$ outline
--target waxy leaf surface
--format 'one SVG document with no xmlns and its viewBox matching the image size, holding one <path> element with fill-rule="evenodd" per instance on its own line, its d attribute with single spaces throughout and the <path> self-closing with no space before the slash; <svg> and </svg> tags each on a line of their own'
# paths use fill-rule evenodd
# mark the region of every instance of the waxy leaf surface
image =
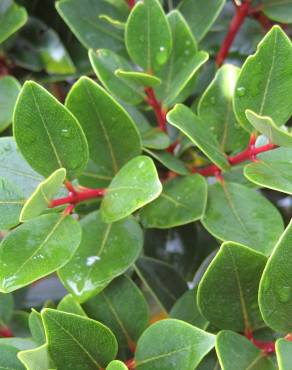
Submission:
<svg viewBox="0 0 292 370">
<path fill-rule="evenodd" d="M 16 101 L 21 87 L 18 81 L 14 77 L 10 76 L 7 76 L 0 78 L 0 132 L 4 130 L 9 126 L 12 121 L 13 112 Z M 1 27 L 1 20 L 0 22 L 0 29 Z"/>
<path fill-rule="evenodd" d="M 124 363 L 118 360 L 116 360 L 112 361 L 107 367 L 106 370 L 127 370 L 128 368 Z"/>
<path fill-rule="evenodd" d="M 73 295 L 69 294 L 67 294 L 59 303 L 57 307 L 57 309 L 64 312 L 71 313 L 82 316 L 87 317 L 86 313 L 85 312 L 79 303 L 74 299 Z"/>
<path fill-rule="evenodd" d="M 284 339 L 278 339 L 276 343 L 276 351 L 277 359 L 279 367 L 279 370 L 291 370 L 292 368 L 291 358 L 292 350 L 292 342 Z"/>
<path fill-rule="evenodd" d="M 51 368 L 50 366 L 50 362 L 48 354 L 48 348 L 47 344 L 45 344 L 40 347 L 35 348 L 19 352 L 18 355 L 19 360 L 25 365 L 26 369 L 33 370 L 47 370 Z"/>
</svg>

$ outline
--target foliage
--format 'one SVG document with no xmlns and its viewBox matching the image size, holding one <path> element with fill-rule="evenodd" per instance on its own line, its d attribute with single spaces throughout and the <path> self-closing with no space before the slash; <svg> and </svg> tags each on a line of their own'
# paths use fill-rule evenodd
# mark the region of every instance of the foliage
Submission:
<svg viewBox="0 0 292 370">
<path fill-rule="evenodd" d="M 35 370 L 106 370 L 212 370 L 292 370 L 292 225 L 291 221 L 292 167 L 291 99 L 292 91 L 292 1 L 270 0 L 177 0 L 18 0 L 0 0 L 0 354 L 0 369 Z"/>
</svg>

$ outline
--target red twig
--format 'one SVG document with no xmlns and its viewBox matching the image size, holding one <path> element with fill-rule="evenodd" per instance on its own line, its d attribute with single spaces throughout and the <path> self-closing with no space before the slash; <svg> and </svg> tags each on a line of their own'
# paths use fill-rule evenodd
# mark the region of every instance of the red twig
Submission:
<svg viewBox="0 0 292 370">
<path fill-rule="evenodd" d="M 129 8 L 132 9 L 135 5 L 135 0 L 127 0 Z"/>
<path fill-rule="evenodd" d="M 82 188 L 82 190 L 78 191 L 70 192 L 68 196 L 66 197 L 53 200 L 48 207 L 53 208 L 59 206 L 68 204 L 75 205 L 83 201 L 104 196 L 105 192 L 105 189 L 98 189 Z M 71 213 L 72 209 L 73 208 L 67 208 L 67 212 Z"/>
<path fill-rule="evenodd" d="M 152 108 L 155 114 L 157 121 L 159 127 L 162 131 L 167 132 L 166 121 L 166 117 L 167 111 L 163 108 L 161 104 L 157 99 L 154 90 L 151 88 L 144 88 L 145 92 L 147 96 L 146 101 Z"/>
<path fill-rule="evenodd" d="M 13 337 L 14 337 L 14 336 L 10 328 L 5 326 L 1 327 L 0 328 L 0 337 L 8 338 Z"/>
<path fill-rule="evenodd" d="M 4 57 L 0 57 L 0 76 L 5 76 L 10 74 L 10 68 L 5 58 Z"/>
<path fill-rule="evenodd" d="M 251 330 L 247 330 L 247 331 L 245 334 L 246 338 L 250 340 L 253 344 L 263 352 L 263 354 L 267 355 L 275 352 L 275 343 L 272 341 L 264 341 L 256 340 L 253 336 L 253 334 Z"/>
<path fill-rule="evenodd" d="M 252 0 L 244 0 L 244 1 L 241 5 L 236 8 L 236 12 L 231 22 L 226 36 L 217 55 L 216 60 L 216 62 L 217 66 L 221 66 L 227 56 L 231 46 L 239 30 L 245 19 L 248 15 L 250 11 L 250 1 Z"/>
<path fill-rule="evenodd" d="M 131 360 L 127 360 L 125 363 L 126 367 L 127 366 L 129 370 L 135 370 L 135 361 L 134 359 L 130 359 Z"/>
</svg>

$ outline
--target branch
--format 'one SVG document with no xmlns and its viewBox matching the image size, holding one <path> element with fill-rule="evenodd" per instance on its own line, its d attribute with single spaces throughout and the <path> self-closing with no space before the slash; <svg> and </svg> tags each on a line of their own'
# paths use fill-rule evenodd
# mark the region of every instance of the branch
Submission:
<svg viewBox="0 0 292 370">
<path fill-rule="evenodd" d="M 132 9 L 135 5 L 135 0 L 127 0 L 129 8 Z"/>
<path fill-rule="evenodd" d="M 166 121 L 166 116 L 167 112 L 162 106 L 160 102 L 158 101 L 154 91 L 152 88 L 147 87 L 144 90 L 147 96 L 146 101 L 152 108 L 155 114 L 159 128 L 164 132 L 167 132 Z"/>
<path fill-rule="evenodd" d="M 250 11 L 250 1 L 252 0 L 244 0 L 244 2 L 236 8 L 236 12 L 231 22 L 226 36 L 217 55 L 216 59 L 216 63 L 219 68 L 223 63 L 226 58 L 234 40 L 245 19 L 248 15 Z"/>
<path fill-rule="evenodd" d="M 135 361 L 134 359 L 130 359 L 131 360 L 127 360 L 125 363 L 126 367 L 127 366 L 129 370 L 135 370 Z"/>
</svg>

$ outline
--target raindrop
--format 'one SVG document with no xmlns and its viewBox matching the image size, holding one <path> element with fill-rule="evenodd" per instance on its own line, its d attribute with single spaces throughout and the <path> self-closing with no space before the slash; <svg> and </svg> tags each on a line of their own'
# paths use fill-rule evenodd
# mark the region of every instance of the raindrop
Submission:
<svg viewBox="0 0 292 370">
<path fill-rule="evenodd" d="M 61 131 L 61 136 L 67 138 L 69 138 L 71 135 L 71 130 L 67 128 L 63 128 Z"/>
<path fill-rule="evenodd" d="M 245 95 L 246 91 L 245 87 L 238 87 L 236 90 L 237 95 L 241 97 Z"/>
<path fill-rule="evenodd" d="M 167 51 L 164 46 L 160 46 L 159 51 L 159 52 L 156 57 L 157 62 L 160 64 L 164 64 L 166 62 L 168 54 Z"/>
</svg>

